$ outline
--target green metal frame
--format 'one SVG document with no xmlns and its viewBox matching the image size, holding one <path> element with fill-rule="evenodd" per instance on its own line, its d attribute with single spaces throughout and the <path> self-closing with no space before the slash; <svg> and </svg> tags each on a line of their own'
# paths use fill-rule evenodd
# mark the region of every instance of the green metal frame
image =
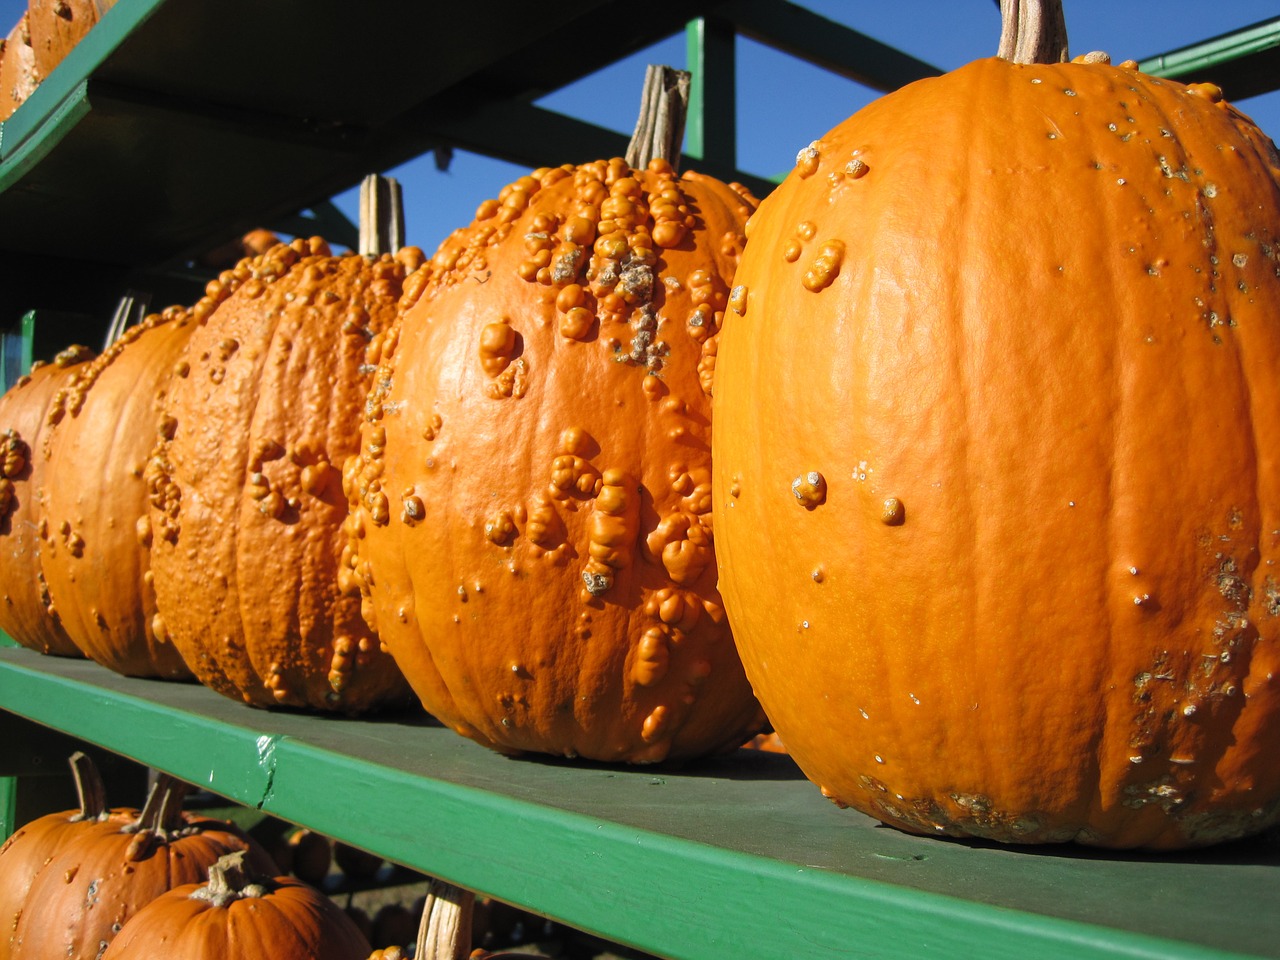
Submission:
<svg viewBox="0 0 1280 960">
<path fill-rule="evenodd" d="M 340 838 L 397 862 L 650 953 L 682 960 L 765 960 L 867 956 L 1065 960 L 1123 958 L 1202 960 L 1275 955 L 1280 927 L 1274 908 L 1274 874 L 1280 855 L 1274 847 L 1241 845 L 1200 855 L 1162 858 L 1056 850 L 1012 850 L 909 836 L 827 803 L 785 756 L 747 751 L 676 769 L 508 759 L 468 741 L 419 714 L 354 721 L 254 710 L 195 685 L 120 678 L 91 663 L 0 649 L 1 776 L 11 747 L 43 724 L 160 769 L 253 808 Z"/>
</svg>

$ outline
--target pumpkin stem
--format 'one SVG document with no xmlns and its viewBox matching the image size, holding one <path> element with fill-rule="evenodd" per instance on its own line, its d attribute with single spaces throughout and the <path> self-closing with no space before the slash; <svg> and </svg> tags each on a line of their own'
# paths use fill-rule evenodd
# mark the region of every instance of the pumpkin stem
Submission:
<svg viewBox="0 0 1280 960">
<path fill-rule="evenodd" d="M 70 756 L 69 761 L 80 807 L 79 813 L 72 817 L 72 821 L 91 821 L 104 819 L 107 814 L 105 788 L 99 772 L 92 758 L 80 750 Z"/>
<path fill-rule="evenodd" d="M 397 180 L 376 174 L 369 174 L 361 183 L 359 199 L 360 206 L 358 251 L 362 256 L 376 258 L 385 253 L 394 253 L 404 246 L 404 216 L 401 189 Z"/>
<path fill-rule="evenodd" d="M 665 66 L 649 65 L 646 70 L 639 117 L 625 156 L 627 164 L 634 169 L 645 169 L 651 160 L 658 158 L 667 160 L 673 169 L 678 168 L 689 96 L 691 76 L 688 72 Z"/>
<path fill-rule="evenodd" d="M 475 893 L 434 878 L 429 884 L 416 944 L 415 960 L 467 960 L 471 952 L 471 939 L 472 919 L 475 897 Z"/>
<path fill-rule="evenodd" d="M 239 899 L 264 897 L 271 889 L 269 880 L 255 875 L 247 859 L 247 851 L 241 850 L 221 856 L 208 870 L 208 880 L 190 894 L 190 898 L 208 901 L 213 907 L 224 907 Z"/>
<path fill-rule="evenodd" d="M 1067 62 L 1069 58 L 1067 33 L 1061 0 L 1001 0 L 1002 32 L 997 56 L 1021 64 Z"/>
<path fill-rule="evenodd" d="M 122 827 L 122 832 L 138 834 L 130 847 L 127 855 L 134 860 L 146 859 L 156 842 L 164 843 L 183 826 L 182 804 L 190 785 L 162 772 L 153 785 L 142 810 L 135 821 Z"/>
</svg>

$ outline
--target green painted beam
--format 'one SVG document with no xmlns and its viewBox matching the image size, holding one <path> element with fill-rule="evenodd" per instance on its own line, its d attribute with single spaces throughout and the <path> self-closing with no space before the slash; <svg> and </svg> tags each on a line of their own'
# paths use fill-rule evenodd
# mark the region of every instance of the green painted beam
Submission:
<svg viewBox="0 0 1280 960">
<path fill-rule="evenodd" d="M 0 650 L 0 708 L 155 766 L 248 806 L 339 838 L 404 864 L 650 953 L 679 960 L 875 957 L 1070 960 L 1117 958 L 1196 960 L 1275 956 L 1280 940 L 1273 885 L 1280 852 L 1264 844 L 1162 858 L 1072 849 L 1016 850 L 912 837 L 825 802 L 787 757 L 745 750 L 681 768 L 612 766 L 550 759 L 510 760 L 461 738 L 419 713 L 358 720 L 253 710 L 198 686 L 121 678 L 87 662 L 43 657 L 26 650 Z M 0 730 L 14 727 L 0 711 Z"/>
<path fill-rule="evenodd" d="M 1138 66 L 1144 72 L 1184 82 L 1213 82 L 1220 86 L 1230 99 L 1240 99 L 1280 89 L 1280 16 L 1142 60 Z"/>
<path fill-rule="evenodd" d="M 717 15 L 735 24 L 738 33 L 810 62 L 817 66 L 881 91 L 890 91 L 918 79 L 943 73 L 940 69 L 848 27 L 825 18 L 787 0 L 730 0 L 717 8 Z"/>
<path fill-rule="evenodd" d="M 712 164 L 724 169 L 733 169 L 737 167 L 736 152 L 737 127 L 736 120 L 736 72 L 735 33 L 732 23 L 720 18 L 697 18 L 686 26 L 686 64 L 692 76 L 684 148 L 684 153 L 699 165 Z"/>
</svg>

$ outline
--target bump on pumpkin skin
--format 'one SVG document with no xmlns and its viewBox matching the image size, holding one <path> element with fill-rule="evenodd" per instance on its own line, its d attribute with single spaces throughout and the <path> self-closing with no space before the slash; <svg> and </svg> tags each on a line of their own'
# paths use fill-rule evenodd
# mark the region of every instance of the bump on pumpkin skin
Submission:
<svg viewBox="0 0 1280 960">
<path fill-rule="evenodd" d="M 1280 819 L 1280 769 L 1256 759 L 1273 754 L 1280 721 L 1280 628 L 1274 598 L 1280 534 L 1280 475 L 1273 460 L 1280 396 L 1273 372 L 1280 360 L 1280 200 L 1275 147 L 1212 88 L 1186 87 L 1087 57 L 1092 62 L 1031 66 L 986 59 L 880 99 L 822 138 L 756 214 L 736 283 L 748 291 L 720 334 L 714 464 L 717 496 L 714 513 L 722 586 L 748 674 L 792 756 L 830 797 L 911 831 L 1033 843 L 1069 840 L 1116 847 L 1193 847 L 1259 831 Z M 825 505 L 808 513 L 783 502 L 798 467 L 819 469 L 829 482 Z M 803 282 L 821 243 L 846 244 L 839 275 L 815 293 Z M 910 506 L 905 524 L 881 522 L 887 497 Z M 855 153 L 869 168 L 862 177 L 830 181 Z M 964 251 L 959 265 L 939 264 L 939 250 Z M 811 623 L 800 645 L 787 640 L 801 620 Z"/>
<path fill-rule="evenodd" d="M 474 223 L 454 233 L 434 255 L 423 288 L 389 333 L 366 413 L 361 454 L 343 469 L 351 509 L 349 567 L 366 600 L 365 609 L 428 709 L 458 731 L 505 752 L 537 751 L 607 760 L 650 762 L 737 746 L 761 720 L 732 648 L 711 562 L 709 427 L 715 345 L 752 197 L 692 173 L 678 179 L 663 160 L 640 172 L 617 159 L 533 171 L 478 208 Z M 397 521 L 382 503 L 392 493 L 412 492 L 424 505 L 425 517 L 412 525 Z"/>
<path fill-rule="evenodd" d="M 169 384 L 179 370 L 175 362 L 195 325 L 190 312 L 173 306 L 130 327 L 98 357 L 84 366 L 56 401 L 58 425 L 43 439 L 42 454 L 50 468 L 63 476 L 76 476 L 79 482 L 50 484 L 45 491 L 45 511 L 57 535 L 49 536 L 40 557 L 42 573 L 69 635 L 86 656 L 124 675 L 188 679 L 193 676 L 176 650 L 153 630 L 156 607 L 149 567 L 150 546 L 149 493 L 143 470 L 155 441 Z"/>
<path fill-rule="evenodd" d="M 4 502 L 0 519 L 0 581 L 5 585 L 0 600 L 0 628 L 20 645 L 47 654 L 74 657 L 84 656 L 66 631 L 49 593 L 39 562 L 50 526 L 42 508 L 48 473 L 46 460 L 42 454 L 45 440 L 58 417 L 53 414 L 70 384 L 94 355 L 87 347 L 75 346 L 60 352 L 52 363 L 36 363 L 29 374 L 20 378 L 0 399 L 0 428 L 4 441 L 4 458 L 0 466 L 0 501 Z"/>
<path fill-rule="evenodd" d="M 356 431 L 381 346 L 380 336 L 394 314 L 406 274 L 422 263 L 413 247 L 378 259 L 332 255 L 323 240 L 298 240 L 244 260 L 215 280 L 193 312 L 202 319 L 185 352 L 186 375 L 174 384 L 166 410 L 170 420 L 148 463 L 155 577 L 160 624 L 200 680 L 225 695 L 259 706 L 295 706 L 353 714 L 405 701 L 408 687 L 363 620 L 344 561 L 346 506 L 335 468 L 358 448 Z"/>
</svg>

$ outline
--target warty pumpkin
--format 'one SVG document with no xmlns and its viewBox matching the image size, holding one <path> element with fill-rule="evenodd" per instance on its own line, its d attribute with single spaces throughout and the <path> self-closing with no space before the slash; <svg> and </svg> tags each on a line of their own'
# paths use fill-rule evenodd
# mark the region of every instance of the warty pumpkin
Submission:
<svg viewBox="0 0 1280 960">
<path fill-rule="evenodd" d="M 710 521 L 710 394 L 716 335 L 753 200 L 745 191 L 690 172 L 679 177 L 664 159 L 638 170 L 617 159 L 535 170 L 481 205 L 473 223 L 444 241 L 387 337 L 363 429 L 361 455 L 348 461 L 344 480 L 352 506 L 348 575 L 366 596 L 366 613 L 429 711 L 460 733 L 506 753 L 531 751 L 612 761 L 651 762 L 737 746 L 760 724 L 759 712 L 736 657 L 717 590 Z"/>
<path fill-rule="evenodd" d="M 32 46 L 29 14 L 25 10 L 19 20 L 8 33 L 0 49 L 0 121 L 7 119 L 31 94 L 38 85 L 40 77 L 36 67 L 34 50 Z"/>
<path fill-rule="evenodd" d="M 29 27 L 36 70 L 41 78 L 48 77 L 71 50 L 90 30 L 115 0 L 28 0 Z"/>
<path fill-rule="evenodd" d="M 192 676 L 177 649 L 153 630 L 156 605 L 150 565 L 151 542 L 149 492 L 144 473 L 159 434 L 167 429 L 162 409 L 181 354 L 196 324 L 194 312 L 173 307 L 129 328 L 91 363 L 84 365 L 53 405 L 57 423 L 44 446 L 45 470 L 58 480 L 47 484 L 43 506 L 45 542 L 40 552 L 40 566 L 50 597 L 70 638 L 86 656 L 123 675 L 186 679 Z"/>
<path fill-rule="evenodd" d="M 333 255 L 324 241 L 299 239 L 243 261 L 211 283 L 208 296 L 216 301 L 192 334 L 165 407 L 168 426 L 147 467 L 158 636 L 169 638 L 200 681 L 223 694 L 257 706 L 293 706 L 353 714 L 406 701 L 410 695 L 401 675 L 361 617 L 359 597 L 343 596 L 336 585 L 347 507 L 341 484 L 341 464 L 359 448 L 358 429 L 374 365 L 377 334 L 391 322 L 406 273 L 421 257 L 409 247 L 397 259 Z"/>
<path fill-rule="evenodd" d="M 1180 85 L 1089 55 L 1074 63 L 981 59 L 940 78 L 923 80 L 874 102 L 800 152 L 795 168 L 754 217 L 720 346 L 713 446 L 721 587 L 748 675 L 788 752 L 831 799 L 913 832 L 1023 842 L 1074 841 L 1101 846 L 1175 848 L 1252 834 L 1280 819 L 1280 460 L 1280 195 L 1274 145 L 1210 85 Z"/>
<path fill-rule="evenodd" d="M 59 353 L 52 363 L 38 363 L 0 397 L 0 604 L 0 628 L 21 646 L 49 654 L 79 657 L 81 652 L 65 631 L 50 598 L 40 567 L 41 533 L 44 525 L 42 502 L 49 477 L 41 450 L 56 412 L 58 398 L 93 354 L 86 346 L 72 346 Z"/>
<path fill-rule="evenodd" d="M 8 935 L 10 960 L 45 960 L 55 957 L 71 960 L 96 960 L 125 923 L 144 906 L 174 886 L 205 880 L 209 867 L 225 854 L 243 852 L 258 872 L 274 873 L 274 863 L 254 841 L 230 823 L 181 810 L 187 786 L 164 774 L 155 783 L 144 808 L 126 819 L 114 817 L 63 845 L 31 880 L 24 905 Z"/>
<path fill-rule="evenodd" d="M 153 900 L 130 919 L 102 955 L 102 960 L 149 960 L 160 955 L 197 960 L 282 960 L 289 957 L 310 960 L 366 960 L 372 949 L 353 921 L 330 898 L 312 886 L 288 877 L 269 877 L 256 874 L 242 852 L 225 855 L 210 867 L 207 881 L 180 885 Z"/>
</svg>

